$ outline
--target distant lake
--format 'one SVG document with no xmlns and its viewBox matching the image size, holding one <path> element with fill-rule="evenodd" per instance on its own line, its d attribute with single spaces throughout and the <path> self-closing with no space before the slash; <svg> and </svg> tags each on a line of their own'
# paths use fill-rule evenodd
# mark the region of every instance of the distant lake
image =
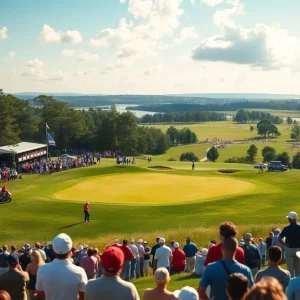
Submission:
<svg viewBox="0 0 300 300">
<path fill-rule="evenodd" d="M 138 105 L 132 104 L 115 104 L 117 111 L 121 113 L 126 112 L 127 112 L 126 107 L 133 107 Z M 142 111 L 136 110 L 130 110 L 135 116 L 139 118 L 147 114 L 152 115 L 153 115 L 157 112 Z M 88 107 L 76 107 L 73 109 L 80 110 L 87 110 L 90 108 Z M 104 105 L 106 106 L 96 106 L 103 109 L 104 110 L 109 110 L 108 106 L 109 108 L 110 106 L 108 105 Z"/>
</svg>

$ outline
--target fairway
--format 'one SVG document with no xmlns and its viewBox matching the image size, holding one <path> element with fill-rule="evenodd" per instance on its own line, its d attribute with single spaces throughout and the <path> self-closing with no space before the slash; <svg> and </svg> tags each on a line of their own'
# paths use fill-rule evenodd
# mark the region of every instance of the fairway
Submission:
<svg viewBox="0 0 300 300">
<path fill-rule="evenodd" d="M 81 202 L 88 201 L 92 203 L 121 204 L 148 205 L 179 204 L 204 200 L 213 199 L 226 196 L 252 192 L 256 189 L 256 185 L 247 181 L 232 178 L 217 176 L 184 176 L 169 174 L 161 174 L 154 173 L 150 174 L 134 174 L 120 175 L 102 176 L 85 180 L 66 189 L 57 192 L 53 195 L 56 199 L 77 201 Z"/>
</svg>

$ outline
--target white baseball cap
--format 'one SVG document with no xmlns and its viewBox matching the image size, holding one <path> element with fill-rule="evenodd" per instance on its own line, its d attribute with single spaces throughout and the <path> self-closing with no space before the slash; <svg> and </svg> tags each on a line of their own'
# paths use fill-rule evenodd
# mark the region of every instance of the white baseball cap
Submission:
<svg viewBox="0 0 300 300">
<path fill-rule="evenodd" d="M 290 212 L 289 213 L 287 217 L 286 215 L 286 218 L 294 220 L 297 220 L 297 213 L 292 211 Z"/>
<path fill-rule="evenodd" d="M 198 292 L 193 288 L 188 286 L 185 287 L 180 290 L 177 290 L 174 292 L 174 296 L 180 300 L 199 300 Z"/>
<path fill-rule="evenodd" d="M 160 238 L 159 241 L 160 244 L 164 244 L 165 243 L 165 239 L 164 238 Z"/>
<path fill-rule="evenodd" d="M 143 243 L 143 239 L 139 239 L 138 242 L 139 243 Z"/>
<path fill-rule="evenodd" d="M 175 247 L 173 248 L 179 248 L 179 243 L 177 242 L 175 242 L 173 246 Z"/>
<path fill-rule="evenodd" d="M 85 249 L 89 247 L 87 246 L 89 245 L 85 244 L 83 245 L 83 249 Z"/>
<path fill-rule="evenodd" d="M 70 237 L 64 233 L 61 233 L 54 238 L 53 243 L 53 248 L 55 253 L 60 254 L 67 254 L 72 248 L 72 241 Z"/>
<path fill-rule="evenodd" d="M 78 248 L 79 251 L 82 251 L 83 250 L 83 246 L 81 245 L 79 245 Z"/>
</svg>

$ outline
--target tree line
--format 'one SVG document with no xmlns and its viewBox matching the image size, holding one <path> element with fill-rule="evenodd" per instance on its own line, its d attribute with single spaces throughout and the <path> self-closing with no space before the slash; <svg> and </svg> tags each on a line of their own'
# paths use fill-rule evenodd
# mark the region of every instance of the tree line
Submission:
<svg viewBox="0 0 300 300">
<path fill-rule="evenodd" d="M 274 124 L 279 124 L 283 123 L 283 119 L 278 116 L 275 116 L 267 112 L 259 111 L 252 111 L 240 109 L 241 110 L 238 110 L 234 118 L 234 121 L 238 123 L 250 123 L 248 122 L 254 123 L 258 122 L 262 120 L 266 120 L 270 121 Z"/>
<path fill-rule="evenodd" d="M 189 144 L 197 142 L 198 139 L 196 134 L 188 128 L 178 129 L 177 129 L 173 126 L 172 126 L 168 128 L 167 133 L 168 136 L 173 145 L 173 146 L 177 144 Z"/>
<path fill-rule="evenodd" d="M 114 105 L 107 111 L 97 108 L 90 108 L 88 111 L 71 109 L 66 102 L 58 101 L 51 96 L 41 95 L 33 99 L 34 105 L 30 105 L 29 101 L 19 99 L 11 95 L 6 95 L 0 89 L 0 118 L 2 125 L 0 128 L 0 146 L 7 145 L 12 145 L 22 141 L 26 141 L 42 143 L 46 143 L 45 128 L 47 123 L 56 142 L 56 149 L 63 151 L 69 151 L 77 149 L 85 149 L 99 151 L 111 151 L 124 155 L 157 154 L 162 154 L 172 145 L 168 135 L 155 128 L 138 126 L 137 119 L 131 112 L 119 113 Z"/>
<path fill-rule="evenodd" d="M 196 112 L 190 111 L 186 111 L 188 112 L 181 111 L 183 112 L 168 112 L 164 114 L 162 113 L 157 113 L 152 115 L 148 114 L 145 115 L 140 118 L 139 118 L 138 122 L 144 124 L 170 123 L 200 123 L 212 121 L 223 121 L 227 119 L 227 116 L 223 113 L 194 111 Z"/>
</svg>

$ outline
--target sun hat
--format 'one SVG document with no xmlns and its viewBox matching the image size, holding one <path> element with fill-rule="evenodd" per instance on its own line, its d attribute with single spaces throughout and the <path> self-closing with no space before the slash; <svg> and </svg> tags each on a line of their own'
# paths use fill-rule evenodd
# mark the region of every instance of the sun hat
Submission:
<svg viewBox="0 0 300 300">
<path fill-rule="evenodd" d="M 207 248 L 203 248 L 201 251 L 201 255 L 203 256 L 207 256 L 208 252 L 208 249 Z"/>
<path fill-rule="evenodd" d="M 292 211 L 290 212 L 289 213 L 287 217 L 286 215 L 286 218 L 294 220 L 297 220 L 297 213 Z"/>
<path fill-rule="evenodd" d="M 124 256 L 123 252 L 120 248 L 116 247 L 110 247 L 106 248 L 101 256 L 101 263 L 103 268 L 111 272 L 115 272 L 119 271 L 122 267 L 124 263 Z"/>
<path fill-rule="evenodd" d="M 53 249 L 56 254 L 65 254 L 69 253 L 72 248 L 72 241 L 70 237 L 64 233 L 61 233 L 54 238 L 53 243 Z"/>
<path fill-rule="evenodd" d="M 49 241 L 48 244 L 48 246 L 52 245 L 51 246 L 53 245 L 53 241 Z"/>
<path fill-rule="evenodd" d="M 143 239 L 139 239 L 138 242 L 139 243 L 143 243 Z"/>
<path fill-rule="evenodd" d="M 29 244 L 25 244 L 22 248 L 22 250 L 26 251 L 26 252 L 30 250 L 31 249 L 32 249 L 31 245 Z"/>
<path fill-rule="evenodd" d="M 148 242 L 146 241 L 142 242 L 145 244 L 148 244 Z"/>
<path fill-rule="evenodd" d="M 86 202 L 86 204 L 90 204 L 90 202 Z"/>
<path fill-rule="evenodd" d="M 244 239 L 251 240 L 252 238 L 252 234 L 250 233 L 246 233 L 243 235 Z"/>
<path fill-rule="evenodd" d="M 164 238 L 160 238 L 159 241 L 160 244 L 164 244 L 165 243 L 165 239 Z"/>
<path fill-rule="evenodd" d="M 87 249 L 88 247 L 87 243 L 86 245 L 85 243 L 83 246 L 83 249 Z"/>
<path fill-rule="evenodd" d="M 78 248 L 79 251 L 82 251 L 83 250 L 83 246 L 81 245 L 79 245 Z"/>
<path fill-rule="evenodd" d="M 19 258 L 17 254 L 13 253 L 9 254 L 6 258 L 6 262 L 10 265 L 13 266 L 17 265 L 18 261 L 19 263 Z"/>
<path fill-rule="evenodd" d="M 188 286 L 185 287 L 180 290 L 177 290 L 174 292 L 174 296 L 180 300 L 199 300 L 198 292 L 193 288 Z"/>
<path fill-rule="evenodd" d="M 179 243 L 178 242 L 174 242 L 174 246 L 173 244 L 174 248 L 179 248 Z"/>
<path fill-rule="evenodd" d="M 134 238 L 131 238 L 130 241 L 130 243 L 134 243 L 135 242 Z"/>
</svg>

